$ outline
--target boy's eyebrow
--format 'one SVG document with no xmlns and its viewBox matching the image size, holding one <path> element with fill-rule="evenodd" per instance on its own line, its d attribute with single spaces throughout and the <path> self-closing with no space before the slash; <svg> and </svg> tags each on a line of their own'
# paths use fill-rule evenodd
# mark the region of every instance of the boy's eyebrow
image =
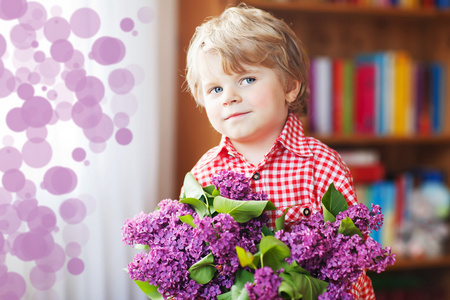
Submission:
<svg viewBox="0 0 450 300">
<path fill-rule="evenodd" d="M 212 87 L 218 86 L 219 84 L 217 80 L 204 80 L 202 84 L 202 85 L 204 89 L 208 89 Z"/>
<path fill-rule="evenodd" d="M 251 66 L 249 67 L 245 67 L 243 72 L 240 74 L 256 73 L 260 73 L 260 70 L 256 68 L 252 68 Z"/>
</svg>

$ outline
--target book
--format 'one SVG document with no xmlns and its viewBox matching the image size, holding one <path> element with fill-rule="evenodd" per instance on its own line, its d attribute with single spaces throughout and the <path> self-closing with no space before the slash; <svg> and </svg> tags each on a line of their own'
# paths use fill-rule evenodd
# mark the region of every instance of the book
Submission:
<svg viewBox="0 0 450 300">
<path fill-rule="evenodd" d="M 427 9 L 431 9 L 435 7 L 435 1 L 433 0 L 423 0 L 422 3 L 423 8 Z"/>
<path fill-rule="evenodd" d="M 402 136 L 438 134 L 443 132 L 450 133 L 450 122 L 446 122 L 445 118 L 446 112 L 450 113 L 450 106 L 446 104 L 445 67 L 441 62 L 429 63 L 414 61 L 407 51 L 388 51 L 363 54 L 357 56 L 353 59 L 322 57 L 315 58 L 311 61 L 310 78 L 309 128 L 315 133 L 322 135 L 348 135 L 352 134 L 385 136 L 389 135 Z"/>
<path fill-rule="evenodd" d="M 410 135 L 414 134 L 415 121 L 414 116 L 414 95 L 413 90 L 415 86 L 414 76 L 413 75 L 415 71 L 415 65 L 410 56 L 411 55 L 406 55 L 405 66 L 405 107 L 404 106 L 405 113 L 405 122 L 404 126 L 405 128 L 404 135 Z"/>
<path fill-rule="evenodd" d="M 374 149 L 368 149 L 361 149 L 343 150 L 339 150 L 338 153 L 342 159 L 347 165 L 358 166 L 372 165 L 380 163 L 380 156 L 378 151 Z"/>
<path fill-rule="evenodd" d="M 422 63 L 418 63 L 416 66 L 416 80 L 415 105 L 416 133 L 423 135 L 429 135 L 431 132 L 431 114 L 430 110 L 431 106 L 429 99 L 430 99 L 429 84 L 429 72 L 427 67 Z"/>
<path fill-rule="evenodd" d="M 335 58 L 332 62 L 332 108 L 333 106 L 332 115 L 332 122 L 333 120 L 332 128 L 332 132 L 335 134 L 342 135 L 344 132 L 343 116 L 344 108 L 344 60 L 339 58 Z"/>
<path fill-rule="evenodd" d="M 375 53 L 371 53 L 357 56 L 357 64 L 368 64 L 373 65 L 374 69 L 373 88 L 373 93 L 369 96 L 373 96 L 373 132 L 380 135 L 384 132 L 386 134 L 384 117 L 386 101 L 386 91 L 386 85 L 389 83 L 386 74 L 390 67 L 387 60 L 387 54 L 380 52 Z"/>
<path fill-rule="evenodd" d="M 315 57 L 313 78 L 314 100 L 315 113 L 314 120 L 314 124 L 315 132 L 322 135 L 330 135 L 332 132 L 332 111 L 333 109 L 331 100 L 332 84 L 332 62 L 330 57 Z"/>
<path fill-rule="evenodd" d="M 343 133 L 347 135 L 354 133 L 354 117 L 353 119 L 354 113 L 354 61 L 351 59 L 345 59 L 343 69 L 344 67 L 343 73 L 344 71 L 343 80 L 343 100 L 342 98 L 343 106 L 342 120 L 343 126 Z"/>
<path fill-rule="evenodd" d="M 315 71 L 316 67 L 315 63 L 315 59 L 311 59 L 310 63 L 309 76 L 309 89 L 310 93 L 309 94 L 307 114 L 308 126 L 308 130 L 312 132 L 316 132 L 315 123 L 316 110 L 315 101 L 316 103 L 315 96 L 316 96 L 315 91 L 315 76 L 316 78 Z"/>
<path fill-rule="evenodd" d="M 395 86 L 393 82 L 394 74 L 393 60 L 394 56 L 394 52 L 386 52 L 381 55 L 380 72 L 380 85 L 378 113 L 379 117 L 378 131 L 376 132 L 380 135 L 389 135 L 392 131 L 393 116 L 392 118 L 393 111 L 394 97 Z"/>
<path fill-rule="evenodd" d="M 409 61 L 409 58 L 407 53 L 403 51 L 397 51 L 394 56 L 394 82 L 395 88 L 394 93 L 392 119 L 392 134 L 397 135 L 406 135 L 408 130 L 407 128 L 408 120 L 408 114 L 410 110 L 408 100 L 408 95 L 410 95 L 406 90 L 411 87 L 408 81 L 408 73 L 409 69 L 408 65 Z"/>
<path fill-rule="evenodd" d="M 444 9 L 449 9 L 450 7 L 450 0 L 436 0 L 435 3 L 436 8 L 441 9 L 441 10 Z"/>
<path fill-rule="evenodd" d="M 430 65 L 430 85 L 431 113 L 431 125 L 433 134 L 438 134 L 443 132 L 445 114 L 445 110 L 444 103 L 445 96 L 444 89 L 445 91 L 444 71 L 444 66 L 440 63 L 435 62 Z"/>
<path fill-rule="evenodd" d="M 350 165 L 348 166 L 352 174 L 354 183 L 357 184 L 371 183 L 385 179 L 385 173 L 386 171 L 384 165 L 378 163 L 375 164 L 363 165 Z"/>
<path fill-rule="evenodd" d="M 380 205 L 383 213 L 384 217 L 383 225 L 380 230 L 376 232 L 372 232 L 371 237 L 378 242 L 382 244 L 387 246 L 391 246 L 394 244 L 395 234 L 396 230 L 394 221 L 395 219 L 395 206 L 396 188 L 394 182 L 389 180 L 381 181 L 374 183 L 371 187 L 370 195 L 371 199 L 370 203 L 372 203 L 375 205 Z"/>
<path fill-rule="evenodd" d="M 355 105 L 355 114 L 354 118 L 355 122 L 355 132 L 358 134 L 375 134 L 375 91 L 376 67 L 373 61 L 367 61 L 357 58 L 356 69 L 356 82 Z"/>
</svg>

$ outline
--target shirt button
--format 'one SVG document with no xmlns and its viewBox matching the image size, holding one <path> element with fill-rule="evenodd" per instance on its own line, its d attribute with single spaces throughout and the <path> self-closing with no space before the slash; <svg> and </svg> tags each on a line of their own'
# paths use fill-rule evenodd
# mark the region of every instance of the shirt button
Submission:
<svg viewBox="0 0 450 300">
<path fill-rule="evenodd" d="M 258 181 L 261 177 L 261 176 L 257 171 L 252 177 L 252 178 L 254 181 Z"/>
<path fill-rule="evenodd" d="M 307 208 L 303 208 L 302 210 L 302 214 L 306 217 L 307 217 L 311 214 L 311 210 L 310 209 L 306 207 Z"/>
</svg>

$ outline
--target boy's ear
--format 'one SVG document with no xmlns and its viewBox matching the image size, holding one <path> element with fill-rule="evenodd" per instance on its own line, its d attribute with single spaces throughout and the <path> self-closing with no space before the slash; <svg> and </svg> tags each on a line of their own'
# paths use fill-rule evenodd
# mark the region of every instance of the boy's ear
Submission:
<svg viewBox="0 0 450 300">
<path fill-rule="evenodd" d="M 288 84 L 286 88 L 286 96 L 285 94 L 286 100 L 289 104 L 290 103 L 294 102 L 296 100 L 301 88 L 302 88 L 302 84 L 300 81 L 296 80 L 291 80 Z"/>
</svg>

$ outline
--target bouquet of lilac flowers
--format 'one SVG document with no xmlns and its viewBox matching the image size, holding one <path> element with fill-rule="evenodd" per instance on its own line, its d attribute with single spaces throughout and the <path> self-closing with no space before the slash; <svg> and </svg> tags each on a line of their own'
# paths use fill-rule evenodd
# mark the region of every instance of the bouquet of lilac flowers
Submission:
<svg viewBox="0 0 450 300">
<path fill-rule="evenodd" d="M 372 230 L 378 230 L 382 224 L 383 218 L 379 206 L 372 206 L 371 212 L 363 205 L 348 206 L 343 196 L 331 185 L 322 200 L 323 214 L 316 214 L 301 220 L 289 230 L 284 229 L 284 215 L 276 220 L 273 232 L 267 226 L 268 218 L 264 211 L 276 209 L 264 193 L 253 193 L 248 180 L 244 175 L 224 170 L 212 178 L 212 185 L 203 188 L 189 172 L 184 180 L 184 196 L 179 200 L 166 199 L 159 203 L 159 209 L 149 214 L 140 213 L 132 219 L 127 219 L 122 227 L 124 243 L 146 251 L 137 254 L 127 267 L 128 274 L 151 299 L 314 299 L 352 299 L 351 286 L 365 269 L 381 272 L 389 265 L 395 263 L 389 247 L 385 248 L 367 236 Z"/>
</svg>

